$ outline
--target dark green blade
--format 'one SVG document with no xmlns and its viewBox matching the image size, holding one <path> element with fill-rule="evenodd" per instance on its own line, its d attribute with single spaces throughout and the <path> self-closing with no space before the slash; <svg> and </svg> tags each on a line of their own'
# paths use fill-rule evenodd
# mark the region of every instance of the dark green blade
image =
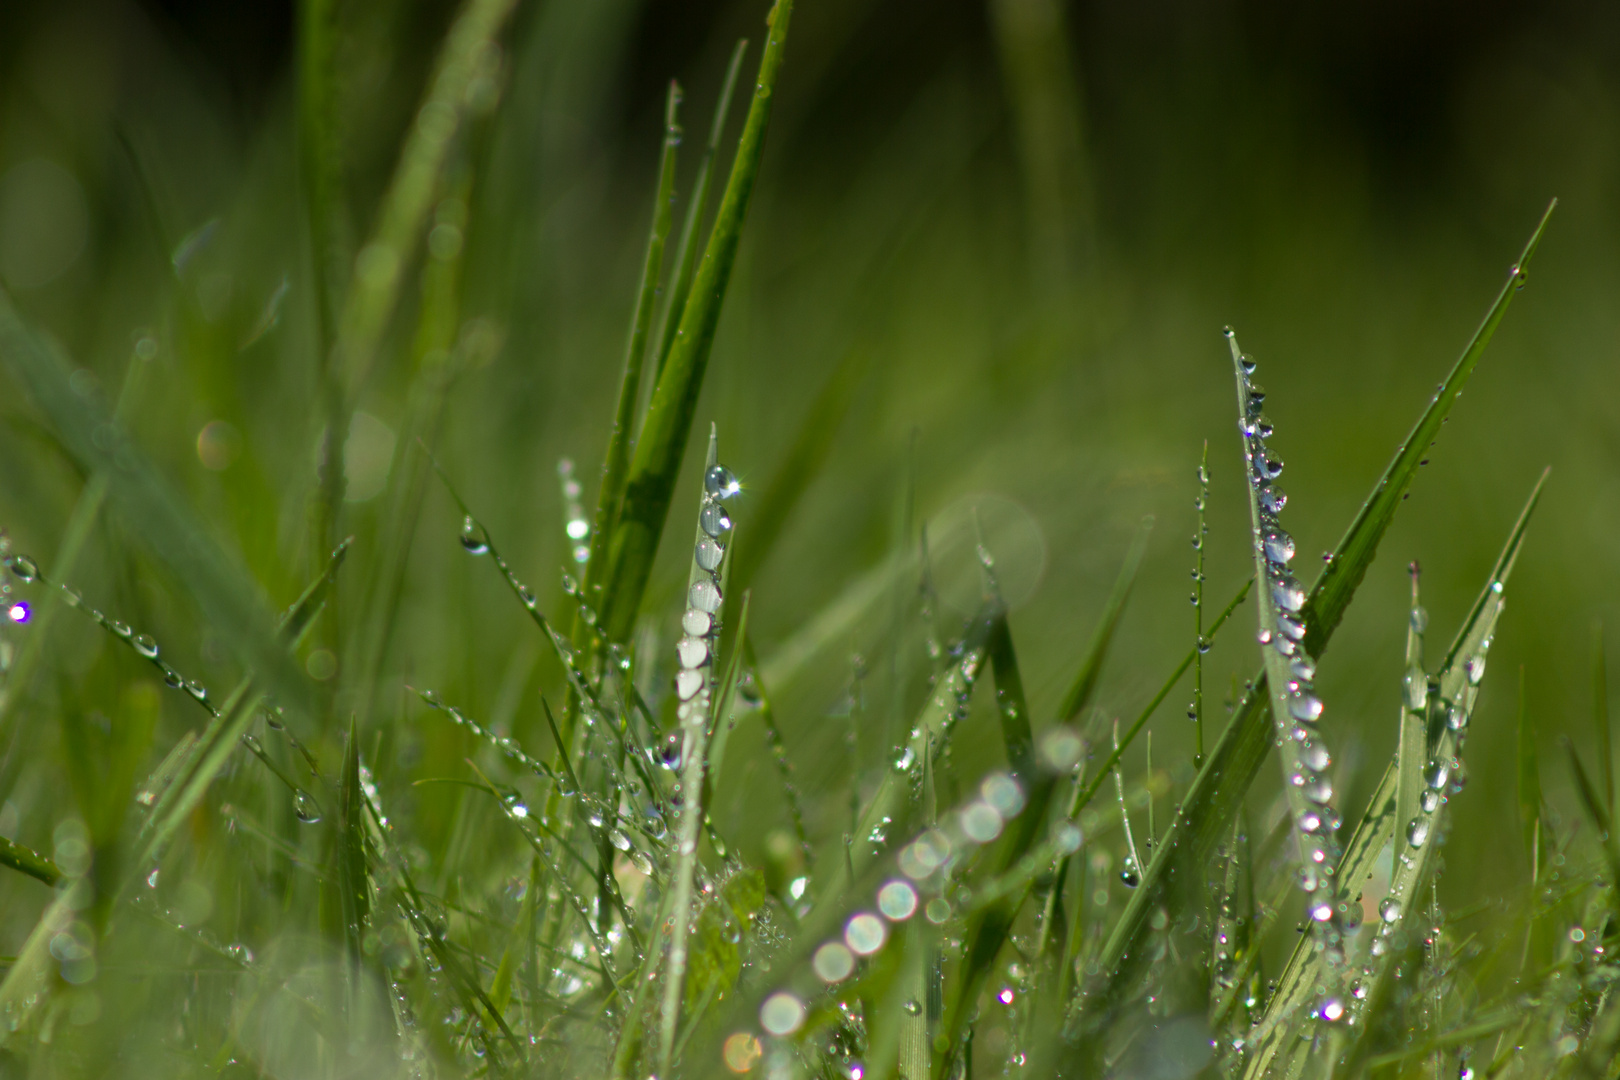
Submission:
<svg viewBox="0 0 1620 1080">
<path fill-rule="evenodd" d="M 721 305 L 735 261 L 744 220 L 763 155 L 765 134 L 784 53 L 792 0 L 777 0 L 770 16 L 770 30 L 747 119 L 721 206 L 665 366 L 659 375 L 631 466 L 621 513 L 610 542 L 600 622 L 608 639 L 626 641 L 637 615 L 674 491 L 720 315 Z"/>
</svg>

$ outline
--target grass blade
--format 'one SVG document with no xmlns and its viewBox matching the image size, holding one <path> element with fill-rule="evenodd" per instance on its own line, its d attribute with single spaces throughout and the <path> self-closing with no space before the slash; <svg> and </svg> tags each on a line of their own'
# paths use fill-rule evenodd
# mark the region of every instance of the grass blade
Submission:
<svg viewBox="0 0 1620 1080">
<path fill-rule="evenodd" d="M 671 81 L 666 100 L 663 143 L 660 157 L 652 220 L 625 357 L 624 372 L 605 459 L 592 533 L 584 593 L 592 607 L 601 607 L 601 571 L 606 559 L 607 545 L 619 512 L 629 461 L 629 455 L 650 326 L 662 268 L 666 241 L 671 227 L 676 159 L 681 132 L 678 122 L 678 110 L 681 99 L 679 86 Z M 576 619 L 575 643 L 585 627 Z"/>
<path fill-rule="evenodd" d="M 747 39 L 738 40 L 728 64 L 711 122 L 708 140 L 699 167 L 677 247 L 668 301 L 663 317 L 655 368 L 655 382 L 662 374 L 676 335 L 690 292 L 699 257 L 698 239 L 702 221 L 707 212 L 714 164 L 748 45 Z"/>
<path fill-rule="evenodd" d="M 0 864 L 39 880 L 47 885 L 54 886 L 61 878 L 61 871 L 52 860 L 41 854 L 0 836 Z"/>
<path fill-rule="evenodd" d="M 769 17 L 770 31 L 761 62 L 755 92 L 722 202 L 666 362 L 658 375 L 651 402 L 637 444 L 621 512 L 610 541 L 601 615 L 602 629 L 610 641 L 625 641 L 635 621 L 668 513 L 719 318 L 722 302 L 736 257 L 743 223 L 763 155 L 765 134 L 784 53 L 793 0 L 777 0 Z"/>
<path fill-rule="evenodd" d="M 1547 476 L 1544 471 L 1526 502 L 1479 597 L 1456 637 L 1439 676 L 1439 692 L 1426 703 L 1439 734 L 1424 748 L 1423 783 L 1431 798 L 1421 800 L 1415 817 L 1400 819 L 1395 806 L 1402 772 L 1414 763 L 1393 762 L 1349 844 L 1341 874 L 1344 882 L 1361 882 L 1387 841 L 1397 845 L 1388 895 L 1379 902 L 1380 919 L 1368 957 L 1360 964 L 1361 989 L 1352 1002 L 1341 1003 L 1353 1020 L 1353 1054 L 1366 1053 L 1365 1032 L 1376 1025 L 1379 1012 L 1387 1006 L 1391 972 L 1400 949 L 1384 948 L 1382 942 L 1401 928 L 1426 887 L 1439 845 L 1430 840 L 1439 827 L 1441 799 L 1460 751 L 1485 669 L 1485 660 L 1502 606 L 1503 592 Z M 1264 1075 L 1276 1055 L 1302 1046 L 1289 1026 L 1309 989 L 1325 980 L 1321 959 L 1297 947 L 1262 1023 L 1266 1034 L 1244 1072 L 1249 1079 Z"/>
<path fill-rule="evenodd" d="M 1089 996 L 1078 1022 L 1081 1036 L 1095 1032 L 1122 1002 L 1143 969 L 1150 915 L 1167 902 L 1173 868 L 1187 870 L 1177 880 L 1188 881 L 1224 838 L 1270 744 L 1268 690 L 1257 682 L 1235 707 L 1233 717 L 1195 779 L 1143 879 L 1098 958 L 1106 983 Z M 1376 484 L 1305 601 L 1306 653 L 1319 658 L 1354 594 L 1425 454 L 1510 304 L 1547 223 L 1544 215 L 1478 330 Z M 1185 894 L 1176 899 L 1178 906 L 1186 902 Z"/>
</svg>

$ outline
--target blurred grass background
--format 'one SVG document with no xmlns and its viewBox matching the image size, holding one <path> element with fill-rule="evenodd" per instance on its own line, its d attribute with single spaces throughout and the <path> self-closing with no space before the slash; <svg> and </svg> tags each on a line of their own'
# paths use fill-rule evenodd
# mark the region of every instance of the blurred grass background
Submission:
<svg viewBox="0 0 1620 1080">
<path fill-rule="evenodd" d="M 1193 636 L 1188 596 L 1198 453 L 1211 441 L 1210 603 L 1221 605 L 1250 571 L 1223 324 L 1232 323 L 1260 364 L 1303 564 L 1331 547 L 1485 309 L 1548 198 L 1561 198 L 1531 282 L 1501 330 L 1392 532 L 1319 677 L 1332 741 L 1363 767 L 1346 816 L 1395 744 L 1408 561 L 1420 560 L 1437 638 L 1447 641 L 1542 466 L 1555 470 L 1520 564 L 1472 744 L 1466 830 L 1449 847 L 1443 895 L 1510 892 L 1525 865 L 1495 838 L 1513 834 L 1513 678 L 1522 663 L 1540 730 L 1589 744 L 1591 621 L 1620 622 L 1620 371 L 1620 12 L 1603 3 L 1356 5 L 807 0 L 798 11 L 761 178 L 697 420 L 720 424 L 722 457 L 756 491 L 771 477 L 815 395 L 852 351 L 864 374 L 825 468 L 756 579 L 751 624 L 766 656 L 899 543 L 909 489 L 920 521 L 988 492 L 1008 534 L 1041 537 L 1000 554 L 1033 588 L 1012 619 L 1037 720 L 1051 716 L 1140 517 L 1158 525 L 1098 700 L 1108 714 L 1134 715 Z M 311 293 L 297 192 L 290 2 L 12 0 L 0 12 L 0 276 L 25 314 L 54 335 L 111 397 L 135 364 L 131 427 L 282 606 L 312 573 L 308 518 L 320 431 Z M 437 451 L 516 566 L 556 610 L 569 553 L 556 463 L 573 457 L 593 498 L 643 246 L 667 79 L 686 88 L 683 193 L 733 41 L 763 36 L 764 3 L 537 0 L 522 4 L 507 38 L 501 108 L 479 128 L 463 307 L 501 348 L 452 388 Z M 383 695 L 399 705 L 375 716 L 413 776 L 442 774 L 471 744 L 405 705 L 402 681 L 431 686 L 543 747 L 537 695 L 562 683 L 494 577 L 459 551 L 454 505 L 436 488 L 426 499 Z M 365 234 L 452 6 L 437 0 L 339 4 L 340 131 L 347 243 Z M 6 761 L 0 830 L 47 850 L 67 765 L 53 755 L 62 711 L 116 714 L 134 662 L 87 622 L 60 617 Z M 166 659 L 223 690 L 231 662 L 175 589 L 103 518 L 72 581 L 162 643 Z M 82 482 L 13 387 L 0 394 L 0 525 L 48 567 Z M 843 712 L 870 622 L 777 702 L 820 838 L 837 837 L 847 802 Z M 349 451 L 351 496 L 379 488 L 405 408 L 412 313 L 402 312 Z M 787 818 L 753 729 L 740 729 L 720 822 L 751 849 Z M 1205 660 L 1212 703 L 1254 668 L 1248 608 Z M 1194 737 L 1180 709 L 1174 694 L 1155 723 L 1155 765 L 1180 769 Z M 375 552 L 381 498 L 349 502 L 339 531 L 359 538 L 351 565 Z M 648 609 L 668 609 L 687 572 L 676 544 L 656 571 Z M 967 726 L 963 759 L 1001 753 L 990 722 Z M 196 719 L 166 695 L 158 752 Z M 459 793 L 420 788 L 423 827 L 434 830 L 433 803 Z M 863 733 L 868 770 L 882 769 L 883 732 Z M 1553 765 L 1545 782 L 1568 814 L 1565 776 Z M 1261 807 L 1276 776 L 1266 769 L 1251 801 Z"/>
</svg>

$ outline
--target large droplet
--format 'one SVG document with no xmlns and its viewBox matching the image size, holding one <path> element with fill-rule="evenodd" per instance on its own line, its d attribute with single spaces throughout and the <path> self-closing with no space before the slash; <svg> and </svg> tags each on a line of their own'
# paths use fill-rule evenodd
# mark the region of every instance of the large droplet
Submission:
<svg viewBox="0 0 1620 1080">
<path fill-rule="evenodd" d="M 725 499 L 740 492 L 740 486 L 731 472 L 725 466 L 716 464 L 706 471 L 704 479 L 705 491 L 709 496 L 720 499 Z"/>
<path fill-rule="evenodd" d="M 1273 486 L 1262 487 L 1259 493 L 1259 500 L 1262 506 L 1271 514 L 1279 513 L 1287 503 L 1287 496 L 1282 490 Z"/>
<path fill-rule="evenodd" d="M 1388 896 L 1379 904 L 1379 914 L 1382 921 L 1386 923 L 1394 923 L 1402 916 L 1402 903 L 1394 896 Z"/>
<path fill-rule="evenodd" d="M 1308 692 L 1301 692 L 1291 697 L 1288 702 L 1290 714 L 1297 720 L 1308 723 L 1316 722 L 1322 715 L 1324 708 L 1321 699 Z"/>
<path fill-rule="evenodd" d="M 1429 788 L 1437 792 L 1444 789 L 1450 777 L 1450 768 L 1445 762 L 1436 759 L 1429 762 L 1424 774 L 1424 779 Z"/>
<path fill-rule="evenodd" d="M 154 659 L 158 656 L 159 648 L 155 640 L 150 635 L 142 634 L 135 637 L 132 643 L 137 652 L 149 659 Z"/>
<path fill-rule="evenodd" d="M 1428 838 L 1430 830 L 1430 823 L 1427 817 L 1416 817 L 1409 822 L 1406 829 L 1406 838 L 1410 846 L 1414 848 L 1421 848 Z"/>
<path fill-rule="evenodd" d="M 708 635 L 713 623 L 712 617 L 707 613 L 694 609 L 689 609 L 682 614 L 681 625 L 684 632 L 692 637 L 702 637 Z"/>
<path fill-rule="evenodd" d="M 676 677 L 676 687 L 677 697 L 684 702 L 696 695 L 703 685 L 705 680 L 705 675 L 700 671 L 688 669 L 680 671 Z"/>
<path fill-rule="evenodd" d="M 716 503 L 710 503 L 702 508 L 700 515 L 700 526 L 707 535 L 718 540 L 723 540 L 732 530 L 733 524 L 724 507 Z"/>
<path fill-rule="evenodd" d="M 1326 747 L 1320 741 L 1310 740 L 1301 744 L 1299 748 L 1299 760 L 1301 765 L 1310 770 L 1320 772 L 1328 768 L 1331 763 L 1331 757 Z"/>
<path fill-rule="evenodd" d="M 1267 558 L 1276 564 L 1287 564 L 1294 556 L 1296 551 L 1294 541 L 1287 533 L 1278 531 L 1268 534 L 1264 541 L 1264 548 Z"/>
<path fill-rule="evenodd" d="M 24 555 L 16 555 L 9 560 L 9 566 L 12 572 L 21 582 L 28 583 L 33 582 L 40 575 L 37 565 L 31 557 Z"/>
<path fill-rule="evenodd" d="M 1272 592 L 1273 598 L 1278 607 L 1290 613 L 1297 612 L 1303 608 L 1306 597 L 1305 591 L 1298 581 L 1290 576 L 1285 576 L 1272 583 Z"/>
<path fill-rule="evenodd" d="M 1136 861 L 1133 857 L 1127 855 L 1124 860 L 1121 876 L 1122 883 L 1128 888 L 1135 889 L 1140 885 L 1140 875 Z"/>
</svg>

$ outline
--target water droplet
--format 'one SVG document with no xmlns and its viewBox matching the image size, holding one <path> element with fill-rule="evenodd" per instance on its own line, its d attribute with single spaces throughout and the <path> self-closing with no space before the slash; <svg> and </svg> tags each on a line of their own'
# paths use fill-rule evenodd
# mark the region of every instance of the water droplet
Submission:
<svg viewBox="0 0 1620 1080">
<path fill-rule="evenodd" d="M 1274 532 L 1267 535 L 1264 541 L 1264 549 L 1267 558 L 1274 563 L 1287 564 L 1295 555 L 1295 545 L 1293 539 L 1285 532 Z"/>
<path fill-rule="evenodd" d="M 703 637 L 708 634 L 712 626 L 712 617 L 705 612 L 694 609 L 688 609 L 682 616 L 681 625 L 684 632 L 693 637 Z"/>
<path fill-rule="evenodd" d="M 1245 375 L 1252 375 L 1257 367 L 1256 361 L 1244 354 L 1240 359 L 1239 363 Z"/>
<path fill-rule="evenodd" d="M 1423 607 L 1418 606 L 1411 609 L 1409 618 L 1411 626 L 1414 632 L 1421 634 L 1425 632 L 1428 624 L 1428 614 Z"/>
<path fill-rule="evenodd" d="M 862 912 L 851 917 L 845 925 L 844 937 L 845 943 L 854 954 L 861 956 L 871 955 L 881 949 L 887 938 L 887 927 L 881 919 L 870 913 Z"/>
<path fill-rule="evenodd" d="M 1343 1004 L 1334 998 L 1330 998 L 1322 1004 L 1319 1010 L 1319 1016 L 1324 1020 L 1331 1022 L 1336 1022 L 1344 1017 L 1345 1011 Z"/>
<path fill-rule="evenodd" d="M 917 1016 L 921 1014 L 922 1010 L 922 1005 L 914 998 L 905 1000 L 902 1007 L 909 1016 Z"/>
<path fill-rule="evenodd" d="M 681 670 L 676 677 L 676 687 L 677 697 L 683 701 L 687 701 L 697 694 L 704 684 L 706 676 L 701 671 L 693 670 Z"/>
<path fill-rule="evenodd" d="M 294 796 L 295 812 L 299 821 L 306 824 L 318 823 L 321 819 L 321 814 L 319 806 L 309 794 L 302 789 L 296 789 Z"/>
<path fill-rule="evenodd" d="M 1429 788 L 1435 791 L 1440 791 L 1445 787 L 1450 775 L 1449 766 L 1444 762 L 1437 759 L 1430 761 L 1424 773 L 1424 779 Z"/>
<path fill-rule="evenodd" d="M 467 515 L 464 520 L 460 535 L 460 541 L 464 549 L 470 554 L 476 556 L 488 553 L 489 547 L 487 536 L 482 528 L 471 516 Z"/>
<path fill-rule="evenodd" d="M 892 763 L 894 771 L 902 773 L 909 771 L 916 762 L 917 756 L 913 748 L 908 745 L 903 747 L 895 753 Z"/>
<path fill-rule="evenodd" d="M 1423 713 L 1427 705 L 1428 681 L 1426 675 L 1418 665 L 1414 664 L 1406 670 L 1403 680 L 1404 701 L 1408 710 L 1415 713 Z"/>
<path fill-rule="evenodd" d="M 206 703 L 208 696 L 208 691 L 201 683 L 195 680 L 188 680 L 185 685 L 186 691 L 197 701 Z"/>
<path fill-rule="evenodd" d="M 719 610 L 722 600 L 720 589 L 712 580 L 701 579 L 690 586 L 688 598 L 689 607 L 711 615 Z"/>
<path fill-rule="evenodd" d="M 1483 652 L 1468 659 L 1465 663 L 1465 672 L 1470 685 L 1477 685 L 1482 681 L 1486 666 L 1486 658 Z"/>
<path fill-rule="evenodd" d="M 137 652 L 149 659 L 155 659 L 159 652 L 159 647 L 156 641 L 150 635 L 142 634 L 134 638 L 133 645 Z"/>
<path fill-rule="evenodd" d="M 1207 637 L 1199 636 L 1196 642 L 1197 651 L 1201 654 L 1207 654 L 1211 648 L 1211 642 Z"/>
<path fill-rule="evenodd" d="M 1446 718 L 1447 727 L 1453 731 L 1460 731 L 1467 726 L 1469 717 L 1467 711 L 1452 705 L 1447 707 Z"/>
<path fill-rule="evenodd" d="M 812 966 L 817 975 L 826 983 L 836 983 L 848 977 L 854 969 L 855 961 L 853 954 L 840 942 L 828 942 L 817 949 L 812 959 Z"/>
<path fill-rule="evenodd" d="M 1406 828 L 1406 838 L 1410 846 L 1414 848 L 1421 848 L 1428 838 L 1430 827 L 1428 819 L 1421 817 L 1411 819 Z"/>
<path fill-rule="evenodd" d="M 1297 720 L 1308 723 L 1314 723 L 1320 718 L 1324 710 L 1323 702 L 1311 693 L 1303 691 L 1290 697 L 1288 705 L 1291 715 Z"/>
<path fill-rule="evenodd" d="M 686 637 L 679 640 L 676 646 L 677 655 L 682 669 L 694 669 L 702 666 L 709 660 L 709 646 L 704 638 Z"/>
<path fill-rule="evenodd" d="M 915 889 L 907 882 L 900 880 L 894 880 L 887 883 L 879 890 L 877 900 L 880 912 L 891 921 L 902 921 L 911 917 L 917 909 L 918 899 Z"/>
<path fill-rule="evenodd" d="M 15 555 L 8 561 L 12 573 L 22 582 L 27 583 L 33 582 L 40 575 L 37 565 L 32 558 L 26 555 Z"/>
<path fill-rule="evenodd" d="M 1307 683 L 1313 679 L 1316 671 L 1314 663 L 1307 657 L 1302 654 L 1291 661 L 1290 669 L 1295 678 Z"/>
<path fill-rule="evenodd" d="M 115 620 L 111 622 L 110 627 L 116 635 L 122 638 L 128 639 L 132 636 L 132 631 L 129 625 L 120 621 Z"/>
<path fill-rule="evenodd" d="M 740 486 L 731 472 L 725 466 L 716 464 L 705 472 L 704 483 L 706 494 L 714 498 L 721 499 L 728 498 L 740 492 Z"/>
<path fill-rule="evenodd" d="M 712 572 L 717 569 L 724 555 L 724 549 L 712 539 L 705 537 L 697 543 L 694 554 L 694 560 L 699 567 L 706 571 Z"/>
<path fill-rule="evenodd" d="M 1328 768 L 1331 763 L 1331 757 L 1326 747 L 1321 742 L 1314 740 L 1309 740 L 1300 744 L 1298 759 L 1301 765 L 1312 771 L 1320 772 Z"/>
<path fill-rule="evenodd" d="M 1286 575 L 1272 583 L 1272 595 L 1277 606 L 1287 612 L 1298 612 L 1304 605 L 1306 597 L 1305 591 L 1298 581 Z"/>
<path fill-rule="evenodd" d="M 700 512 L 700 525 L 702 529 L 708 536 L 718 540 L 723 540 L 732 530 L 733 524 L 724 507 L 715 503 L 711 503 L 704 506 Z"/>
<path fill-rule="evenodd" d="M 240 943 L 235 943 L 227 947 L 227 953 L 235 960 L 245 965 L 253 963 L 254 955 L 248 947 Z"/>
<path fill-rule="evenodd" d="M 1426 813 L 1432 813 L 1438 808 L 1439 802 L 1439 795 L 1435 792 L 1431 790 L 1425 790 L 1419 794 L 1419 804 L 1421 809 Z"/>
<path fill-rule="evenodd" d="M 1381 920 L 1385 923 L 1394 923 L 1400 919 L 1402 912 L 1402 904 L 1395 896 L 1388 896 L 1379 904 L 1379 913 Z"/>
<path fill-rule="evenodd" d="M 796 996 L 787 992 L 777 992 L 766 999 L 761 1007 L 760 1016 L 761 1025 L 769 1034 L 780 1037 L 790 1035 L 802 1025 L 806 1014 L 805 1006 Z"/>
<path fill-rule="evenodd" d="M 1287 496 L 1282 490 L 1273 486 L 1267 486 L 1260 490 L 1258 497 L 1263 508 L 1272 514 L 1277 514 L 1286 506 Z"/>
<path fill-rule="evenodd" d="M 176 671 L 165 666 L 164 671 L 164 682 L 168 687 L 177 689 L 182 687 L 184 682 L 183 677 Z"/>
<path fill-rule="evenodd" d="M 1135 889 L 1140 885 L 1141 878 L 1136 861 L 1132 856 L 1127 855 L 1124 860 L 1120 877 L 1123 884 L 1128 888 Z"/>
</svg>

